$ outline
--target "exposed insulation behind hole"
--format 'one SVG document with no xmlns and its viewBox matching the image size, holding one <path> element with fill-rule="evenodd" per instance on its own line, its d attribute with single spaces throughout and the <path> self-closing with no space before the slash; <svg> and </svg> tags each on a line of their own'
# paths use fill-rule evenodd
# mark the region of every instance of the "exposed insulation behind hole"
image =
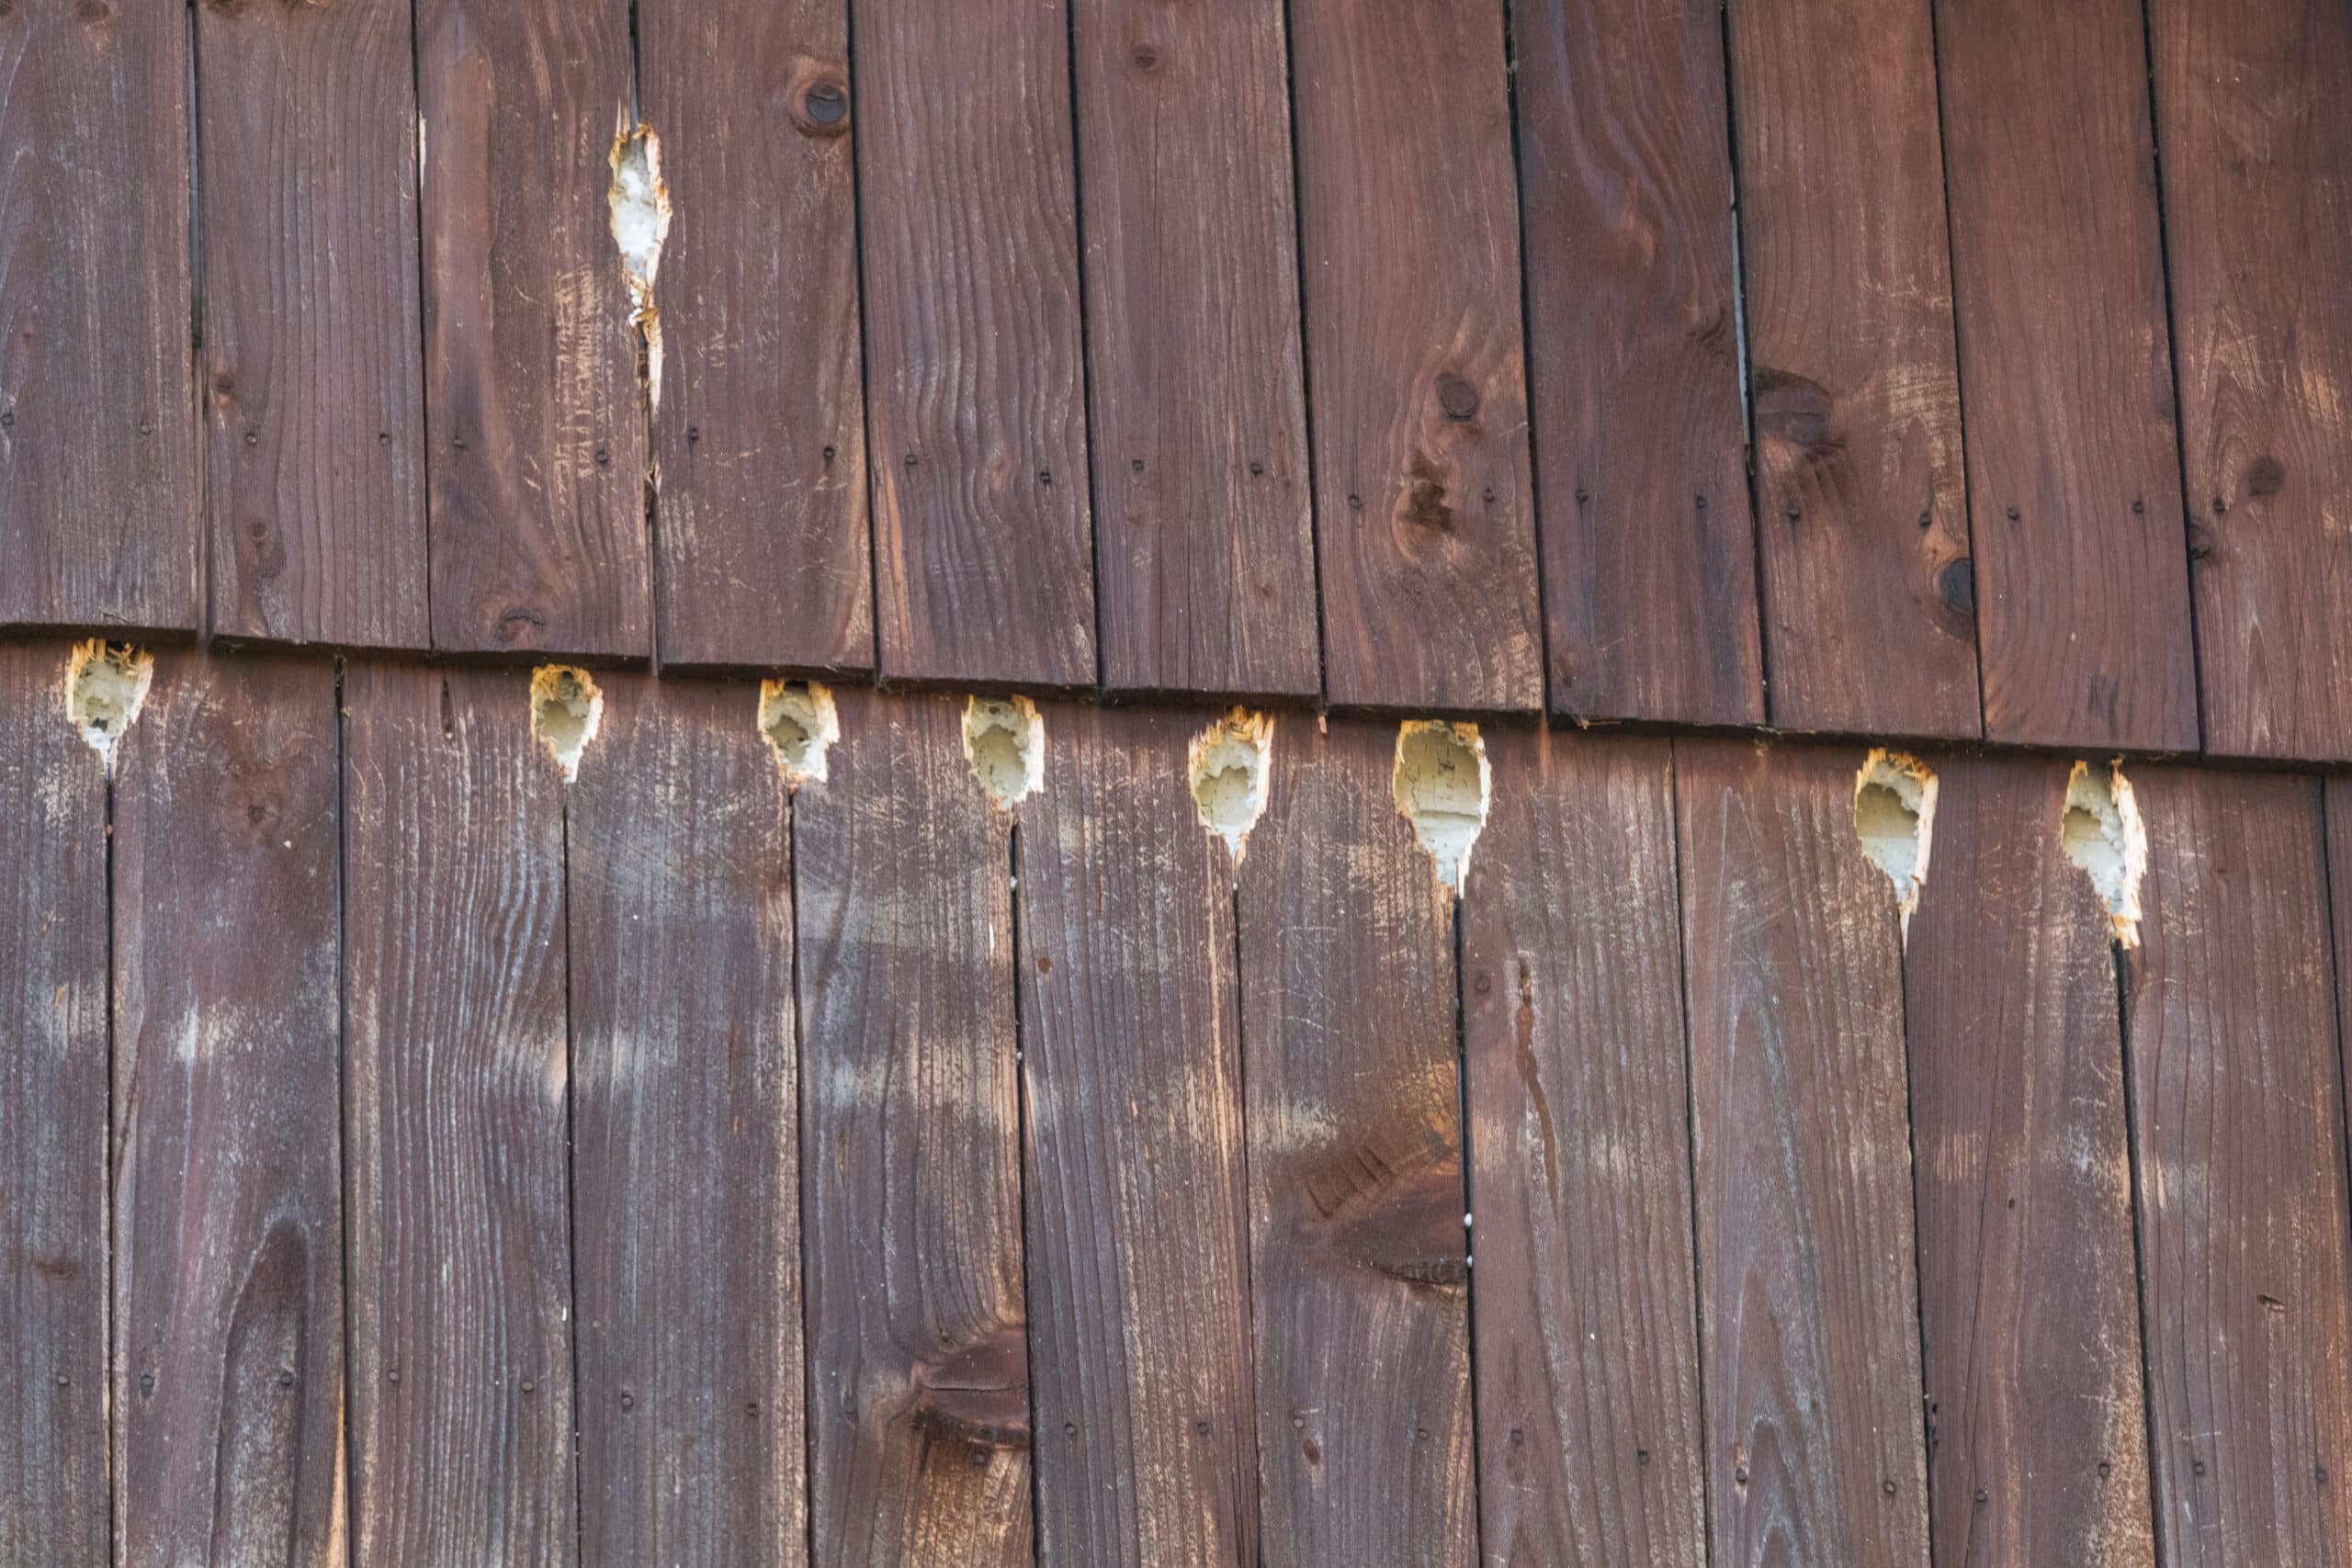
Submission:
<svg viewBox="0 0 2352 1568">
<path fill-rule="evenodd" d="M 534 671 L 530 690 L 533 735 L 555 760 L 566 783 L 575 781 L 582 758 L 599 729 L 604 704 L 600 689 L 586 671 L 571 666 L 544 665 Z"/>
<path fill-rule="evenodd" d="M 74 647 L 69 658 L 66 681 L 66 709 L 69 721 L 98 754 L 110 761 L 113 749 L 142 707 L 153 680 L 153 661 L 151 654 L 130 645 L 88 638 Z"/>
<path fill-rule="evenodd" d="M 660 138 L 651 126 L 636 121 L 624 103 L 608 159 L 613 176 L 608 194 L 611 230 L 621 257 L 631 300 L 630 322 L 639 331 L 642 346 L 642 373 L 649 406 L 658 406 L 663 353 L 661 322 L 655 297 L 656 279 L 673 210 L 662 174 Z"/>
<path fill-rule="evenodd" d="M 1264 813 L 1268 796 L 1272 716 L 1237 706 L 1195 737 L 1189 745 L 1187 758 L 1188 784 L 1202 825 L 1223 840 L 1237 865 L 1245 852 L 1248 836 Z"/>
<path fill-rule="evenodd" d="M 1411 823 L 1420 844 L 1431 855 L 1439 879 L 1449 890 L 1461 891 L 1472 851 L 1487 819 L 1491 790 L 1491 767 L 1476 724 L 1409 719 L 1400 726 L 1391 785 L 1397 808 Z"/>
<path fill-rule="evenodd" d="M 1044 762 L 1042 719 L 1034 703 L 1024 696 L 991 700 L 975 695 L 968 699 L 962 727 L 963 750 L 973 773 L 987 798 L 1000 809 L 1013 810 L 1041 785 Z"/>
<path fill-rule="evenodd" d="M 1928 872 L 1938 782 L 1933 773 L 1913 756 L 1882 748 L 1871 750 L 1857 774 L 1852 805 L 1855 829 L 1864 853 L 1888 878 L 1896 893 L 1901 927 L 1905 935 Z"/>
<path fill-rule="evenodd" d="M 2078 761 L 2070 773 L 2061 824 L 2061 845 L 2069 861 L 2085 872 L 2109 915 L 2112 939 L 2126 949 L 2139 946 L 2140 889 L 2147 862 L 2149 845 L 2135 795 L 2118 761 L 2101 773 Z"/>
<path fill-rule="evenodd" d="M 762 683 L 757 724 L 777 759 L 778 768 L 789 787 L 826 780 L 830 747 L 841 738 L 837 708 L 829 688 L 819 682 L 770 680 Z"/>
</svg>

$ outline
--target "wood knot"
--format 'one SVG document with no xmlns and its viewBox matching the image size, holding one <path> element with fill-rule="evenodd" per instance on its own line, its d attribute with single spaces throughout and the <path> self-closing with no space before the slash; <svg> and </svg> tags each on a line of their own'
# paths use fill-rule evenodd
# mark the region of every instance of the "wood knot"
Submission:
<svg viewBox="0 0 2352 1568">
<path fill-rule="evenodd" d="M 2245 482 L 2249 493 L 2256 497 L 2267 497 L 2276 494 L 2283 489 L 2286 481 L 2286 469 L 2282 462 L 2274 457 L 2266 456 L 2255 461 L 2246 471 Z"/>
<path fill-rule="evenodd" d="M 1815 454 L 1835 451 L 1840 445 L 1830 433 L 1835 402 L 1826 388 L 1809 378 L 1788 372 L 1766 368 L 1757 370 L 1754 387 L 1755 419 L 1759 431 L 1786 444 Z"/>
<path fill-rule="evenodd" d="M 1947 563 L 1938 574 L 1938 590 L 1943 604 L 1956 615 L 1973 616 L 1974 609 L 1973 561 L 1968 558 L 1960 558 Z"/>
<path fill-rule="evenodd" d="M 1476 389 L 1466 378 L 1449 373 L 1439 376 L 1436 384 L 1436 396 L 1442 412 L 1447 420 L 1457 423 L 1468 422 L 1476 416 L 1481 400 Z"/>
</svg>

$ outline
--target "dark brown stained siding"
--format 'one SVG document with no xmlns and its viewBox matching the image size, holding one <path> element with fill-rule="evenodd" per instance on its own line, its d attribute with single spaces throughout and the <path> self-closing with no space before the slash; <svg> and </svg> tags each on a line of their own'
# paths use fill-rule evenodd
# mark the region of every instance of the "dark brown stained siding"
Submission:
<svg viewBox="0 0 2352 1568">
<path fill-rule="evenodd" d="M 2344 309 L 2352 287 L 2352 9 L 2284 0 L 2151 0 L 2149 12 L 2207 745 L 2221 755 L 2352 759 L 2352 320 Z"/>
<path fill-rule="evenodd" d="M 659 137 L 674 214 L 655 285 L 665 360 L 651 430 L 651 457 L 658 474 L 658 625 L 664 665 L 870 670 L 874 653 L 847 18 L 842 0 L 641 0 L 635 11 L 641 114 Z"/>
<path fill-rule="evenodd" d="M 65 720 L 63 695 L 66 645 L 42 642 L 0 645 L 0 1568 L 40 1568 L 106 1562 L 109 1551 L 108 1357 L 108 919 L 107 785 L 100 760 Z"/>
<path fill-rule="evenodd" d="M 191 392 L 187 9 L 167 0 L 22 1 L 0 17 L 0 626 L 107 627 L 108 635 L 199 629 L 203 612 Z"/>
<path fill-rule="evenodd" d="M 1938 0 L 1938 52 L 1946 147 L 1986 735 L 1992 739 L 2094 747 L 2194 750 L 2199 735 L 2165 295 L 2141 6 L 2134 1 Z"/>
<path fill-rule="evenodd" d="M 353 1535 L 356 1568 L 475 1561 L 562 1568 L 578 1562 L 573 1454 L 571 1212 L 565 1145 L 568 1078 L 560 774 L 530 736 L 527 680 L 520 673 L 354 664 L 345 675 L 345 1170 Z"/>
<path fill-rule="evenodd" d="M 1297 249 L 1282 6 L 1249 0 L 1170 5 L 1161 0 L 1076 0 L 1076 71 L 1098 563 L 1104 682 L 1112 691 L 1166 690 L 1311 698 L 1320 685 L 1297 288 Z"/>
<path fill-rule="evenodd" d="M 1019 968 L 1027 1122 L 1025 1176 L 1040 1560 L 1048 1568 L 1244 1568 L 1259 1560 L 1259 1517 L 1233 902 L 1227 849 L 1195 819 L 1184 773 L 1193 716 L 1055 705 L 1044 713 L 1046 788 L 1023 805 L 1019 863 Z"/>
<path fill-rule="evenodd" d="M 1394 728 L 1281 723 L 1274 733 L 1270 801 L 1239 867 L 1242 1025 L 1245 1044 L 1260 1475 L 1265 1564 L 1469 1563 L 1476 1554 L 1476 1504 L 1468 1361 L 1469 1303 L 1450 898 L 1393 797 Z"/>
<path fill-rule="evenodd" d="M 1927 1568 L 1928 1538 L 1898 921 L 1894 890 L 1857 844 L 1852 805 L 1858 753 L 1701 740 L 1675 744 L 1689 1013 L 1712 1541 L 1718 1560 L 1740 1563 L 1882 1563 Z"/>
<path fill-rule="evenodd" d="M 865 0 L 853 10 L 867 379 L 880 671 L 887 677 L 1045 685 L 1091 684 L 1097 674 L 1067 0 L 972 0 L 944 7 L 911 0 Z"/>
<path fill-rule="evenodd" d="M 2132 965 L 2123 1000 L 2137 1168 L 2150 1412 L 2158 1529 L 2167 1568 L 2256 1562 L 2339 1564 L 2352 1538 L 2352 1497 L 2342 1459 L 2352 1440 L 2352 1260 L 2347 1260 L 2345 1132 L 2336 1006 L 2319 935 L 2331 923 L 2320 785 L 2312 779 L 2151 769 L 2135 775 L 2151 844 L 2143 948 Z"/>
<path fill-rule="evenodd" d="M 542 652 L 643 659 L 650 653 L 650 582 L 645 515 L 646 425 L 624 270 L 610 226 L 611 152 L 631 95 L 627 0 L 420 0 L 416 13 L 418 90 L 422 115 L 425 371 L 429 422 L 430 550 L 435 647 L 455 652 Z"/>
<path fill-rule="evenodd" d="M 1979 733 L 1975 631 L 1929 0 L 1731 0 L 1728 13 L 1749 354 L 1764 635 L 1772 722 L 1788 728 L 1973 737 Z"/>
<path fill-rule="evenodd" d="M 1516 0 L 1510 5 L 1529 313 L 1529 370 L 1540 495 L 1551 709 L 1563 715 L 1713 723 L 1761 722 L 1764 710 L 1740 366 L 1722 7 L 1715 0 Z"/>
<path fill-rule="evenodd" d="M 1015 1033 L 1010 821 L 985 800 L 961 748 L 962 701 L 942 695 L 890 699 L 841 693 L 842 730 L 824 780 L 801 785 L 792 806 L 804 1083 L 802 1103 L 815 1562 L 834 1568 L 1018 1568 L 1035 1562 L 1022 1238 L 1019 1064 Z"/>
<path fill-rule="evenodd" d="M 339 790 L 334 667 L 324 661 L 212 660 L 190 651 L 160 659 L 151 699 L 117 750 L 115 798 L 114 1060 L 117 1561 L 339 1565 L 345 1562 L 343 1187 L 340 1158 Z"/>
<path fill-rule="evenodd" d="M 571 1142 L 582 1559 L 588 1563 L 797 1565 L 806 1562 L 789 840 L 784 784 L 756 725 L 756 689 L 618 675 L 604 681 L 605 715 L 566 797 L 565 864 L 572 1066 Z"/>
<path fill-rule="evenodd" d="M 1519 250 L 1501 0 L 1305 0 L 1294 7 L 1302 224 L 1329 697 L 1341 707 L 1533 711 L 1543 703 L 1542 648 L 1529 455 Z"/>
<path fill-rule="evenodd" d="M 1664 740 L 1588 740 L 1507 732 L 1490 738 L 1495 794 L 1463 899 L 1464 1021 L 1470 1106 L 1481 1510 L 1487 1562 L 1578 1562 L 1625 1568 L 1703 1568 L 1708 1560 L 1700 1352 L 1694 1289 L 1687 1080 L 1670 755 Z"/>
<path fill-rule="evenodd" d="M 2061 852 L 2061 818 L 2070 768 L 2064 761 L 1937 760 L 1939 793 L 1928 873 L 1904 954 L 1935 1556 L 1938 1564 L 2094 1564 L 2100 1568 L 2154 1568 L 2122 1055 L 2108 915 L 2086 875 Z"/>
<path fill-rule="evenodd" d="M 392 0 L 294 6 L 209 2 L 193 6 L 198 61 L 202 345 L 197 367 L 206 434 L 203 509 L 210 559 L 211 629 L 218 635 L 345 646 L 421 649 L 430 646 L 418 228 L 417 114 L 410 6 Z"/>
</svg>

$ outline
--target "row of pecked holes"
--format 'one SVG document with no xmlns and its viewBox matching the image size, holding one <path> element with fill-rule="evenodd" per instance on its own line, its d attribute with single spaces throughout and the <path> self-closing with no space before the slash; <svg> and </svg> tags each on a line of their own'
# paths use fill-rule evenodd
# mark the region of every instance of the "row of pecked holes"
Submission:
<svg viewBox="0 0 2352 1568">
<path fill-rule="evenodd" d="M 1448 889 L 1459 889 L 1489 806 L 1492 770 L 1476 724 L 1409 719 L 1399 726 L 1392 779 L 1393 795 Z M 2119 760 L 2101 771 L 2077 761 L 2070 774 L 2061 811 L 2060 840 L 2064 853 L 2087 875 L 2109 915 L 2114 941 L 2136 947 L 2148 840 L 2135 796 Z M 1936 774 L 1915 756 L 1881 748 L 1871 751 L 1857 773 L 1851 811 L 1861 851 L 1890 879 L 1905 931 L 1928 875 L 1938 788 Z M 1188 750 L 1188 783 L 1202 826 L 1224 840 L 1237 864 L 1266 805 L 1273 729 L 1272 716 L 1237 707 L 1195 736 Z M 969 698 L 962 725 L 963 748 L 979 788 L 999 808 L 1012 811 L 1043 783 L 1043 717 L 1028 697 Z M 153 657 L 130 646 L 92 639 L 75 646 L 68 664 L 67 716 L 104 758 L 136 716 L 153 680 Z M 816 682 L 769 680 L 760 689 L 756 721 L 789 787 L 825 781 L 829 750 L 841 738 L 837 708 L 827 686 Z M 571 782 L 598 730 L 605 703 L 593 676 L 577 667 L 548 664 L 534 671 L 530 691 L 533 734 Z"/>
</svg>

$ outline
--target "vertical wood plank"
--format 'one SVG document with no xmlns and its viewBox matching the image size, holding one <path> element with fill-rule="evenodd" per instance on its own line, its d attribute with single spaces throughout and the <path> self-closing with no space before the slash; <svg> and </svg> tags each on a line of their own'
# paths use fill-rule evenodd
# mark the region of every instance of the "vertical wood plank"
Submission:
<svg viewBox="0 0 2352 1568">
<path fill-rule="evenodd" d="M 1758 723 L 1764 713 L 1738 334 L 1722 6 L 1711 0 L 1660 6 L 1646 0 L 1511 0 L 1526 254 L 1532 420 L 1537 450 L 1551 705 L 1561 715 L 1704 723 Z"/>
<path fill-rule="evenodd" d="M 1710 1505 L 1716 1560 L 1739 1563 L 1865 1562 L 1926 1568 L 1928 1549 L 1899 937 L 1894 890 L 1857 843 L 1852 806 L 1858 753 L 1722 741 L 1675 745 L 1690 1050 Z"/>
<path fill-rule="evenodd" d="M 434 646 L 456 652 L 541 652 L 643 658 L 650 652 L 650 586 L 645 511 L 647 436 L 635 331 L 620 254 L 610 229 L 611 152 L 632 91 L 627 0 L 417 0 L 417 58 L 422 123 L 424 305 Z"/>
<path fill-rule="evenodd" d="M 0 865 L 8 868 L 0 897 L 0 1187 L 7 1196 L 0 1204 L 0 1568 L 104 1562 L 109 1554 L 108 1355 L 108 906 L 106 785 L 100 761 L 65 720 L 62 681 L 68 651 L 62 643 L 0 643 Z"/>
<path fill-rule="evenodd" d="M 1495 792 L 1463 900 L 1464 1032 L 1470 1100 L 1481 1506 L 1487 1561 L 1703 1568 L 1708 1560 L 1699 1336 L 1696 1316 L 1687 1076 L 1669 751 L 1664 740 L 1576 740 L 1537 732 L 1491 736 Z"/>
<path fill-rule="evenodd" d="M 1011 1568 L 1034 1562 L 1009 823 L 984 798 L 962 751 L 960 699 L 840 692 L 843 740 L 833 748 L 827 780 L 803 784 L 794 800 L 795 885 L 806 1076 L 803 1107 L 813 1426 L 814 1562 L 829 1565 Z"/>
<path fill-rule="evenodd" d="M 411 6 L 388 0 L 325 6 L 232 4 L 197 6 L 203 295 L 199 400 L 206 423 L 204 516 L 209 533 L 212 629 L 216 634 L 290 642 L 421 649 L 429 645 L 414 79 Z"/>
<path fill-rule="evenodd" d="M 565 845 L 573 1063 L 572 1162 L 582 1562 L 798 1565 L 806 1561 L 789 845 L 784 785 L 756 723 L 755 690 L 616 675 L 604 682 L 604 718 L 568 796 Z"/>
<path fill-rule="evenodd" d="M 1974 738 L 1979 732 L 1973 581 L 1965 510 L 1942 158 L 1929 0 L 1732 0 L 1729 21 L 1753 410 L 1759 561 L 1771 720 L 1783 728 Z"/>
<path fill-rule="evenodd" d="M 1931 863 L 1904 956 L 1935 1554 L 1938 1563 L 2098 1563 L 2103 1568 L 2153 1568 L 2146 1439 L 2122 1058 L 2108 917 L 2086 874 L 2063 854 L 2059 831 L 2070 766 L 2061 760 L 1940 760 Z"/>
<path fill-rule="evenodd" d="M 84 0 L 79 5 L 17 5 L 0 19 L 0 626 L 104 626 L 115 635 L 144 630 L 196 630 L 202 623 L 194 423 L 191 411 L 187 10 L 168 0 Z"/>
<path fill-rule="evenodd" d="M 576 1562 L 570 1221 L 566 1157 L 566 970 L 560 773 L 529 734 L 527 681 L 518 672 L 354 664 L 345 676 L 346 1134 L 353 1506 L 360 1566 L 466 1561 L 566 1566 Z"/>
<path fill-rule="evenodd" d="M 1468 1364 L 1469 1305 L 1451 902 L 1393 796 L 1394 726 L 1334 725 L 1324 734 L 1299 724 L 1279 733 L 1266 814 L 1250 834 L 1238 878 L 1257 1390 L 1257 1438 L 1267 1563 L 1469 1563 L 1476 1556 L 1476 1503 Z"/>
<path fill-rule="evenodd" d="M 1091 685 L 1096 654 L 1066 0 L 972 0 L 946 8 L 915 0 L 861 0 L 852 16 L 861 105 L 858 151 L 880 671 L 885 677 L 997 684 Z"/>
<path fill-rule="evenodd" d="M 642 115 L 658 133 L 675 214 L 656 283 L 665 365 L 650 436 L 659 485 L 656 572 L 663 666 L 745 666 L 864 671 L 873 666 L 873 623 L 845 6 L 841 1 L 640 0 L 636 14 Z"/>
<path fill-rule="evenodd" d="M 160 658 L 150 701 L 118 747 L 114 844 L 116 1369 L 118 1561 L 342 1564 L 345 1555 L 344 1262 L 340 1144 L 339 830 L 335 671 L 328 661 L 214 660 L 192 652 Z"/>
<path fill-rule="evenodd" d="M 1529 458 L 1518 220 L 1500 2 L 1305 0 L 1294 7 L 1300 191 L 1329 695 L 1337 705 L 1533 711 L 1543 703 L 1542 636 Z"/>
<path fill-rule="evenodd" d="M 1170 6 L 1159 0 L 1082 0 L 1077 9 L 1076 52 L 1091 402 L 1104 683 L 1114 691 L 1183 691 L 1260 696 L 1314 696 L 1320 684 L 1283 8 L 1253 0 Z"/>
<path fill-rule="evenodd" d="M 2148 11 L 2162 168 L 2207 746 L 2222 754 L 2352 759 L 2352 455 L 2345 437 L 2352 396 L 2352 326 L 2341 306 L 2352 289 L 2352 12 L 2285 1 L 2153 0 Z"/>
<path fill-rule="evenodd" d="M 2194 750 L 2199 734 L 2165 288 L 2141 6 L 2132 0 L 2047 6 L 2030 0 L 1937 0 L 1937 37 L 1961 355 L 1985 735 L 2000 741 Z"/>
<path fill-rule="evenodd" d="M 1257 1562 L 1259 1539 L 1232 895 L 1225 847 L 1198 822 L 1185 779 L 1190 716 L 1056 705 L 1046 713 L 1045 784 L 1023 807 L 1020 852 L 1021 986 L 1027 1125 L 1025 1159 L 1041 1562 L 1090 1568 L 1235 1568 Z"/>
<path fill-rule="evenodd" d="M 2338 1563 L 2352 1538 L 2352 1495 L 2341 1458 L 2352 1443 L 2352 1260 L 2347 1260 L 2344 1107 L 2335 1009 L 2324 940 L 2331 916 L 2320 784 L 2307 778 L 2145 769 L 2134 774 L 2151 848 L 2142 946 L 2123 1001 L 2140 1194 L 2139 1217 L 2157 1524 L 2166 1568 L 2246 1562 Z"/>
</svg>

